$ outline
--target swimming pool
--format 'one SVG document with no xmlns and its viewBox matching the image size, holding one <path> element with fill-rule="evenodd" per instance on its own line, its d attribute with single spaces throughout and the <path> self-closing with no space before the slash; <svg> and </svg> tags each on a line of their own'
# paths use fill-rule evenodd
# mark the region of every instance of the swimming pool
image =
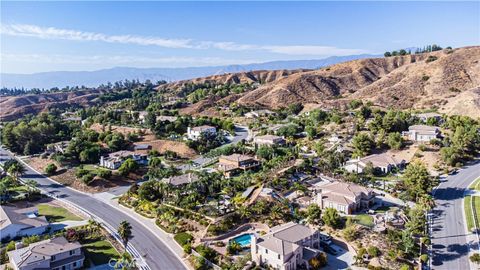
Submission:
<svg viewBox="0 0 480 270">
<path fill-rule="evenodd" d="M 234 241 L 238 243 L 242 247 L 250 247 L 251 238 L 251 234 L 242 234 L 230 240 L 230 241 Z"/>
</svg>

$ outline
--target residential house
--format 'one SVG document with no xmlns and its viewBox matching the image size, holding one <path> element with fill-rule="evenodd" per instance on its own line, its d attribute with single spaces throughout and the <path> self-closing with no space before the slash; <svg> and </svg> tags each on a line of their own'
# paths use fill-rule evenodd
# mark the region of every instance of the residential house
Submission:
<svg viewBox="0 0 480 270">
<path fill-rule="evenodd" d="M 268 110 L 264 109 L 266 110 L 258 110 L 249 112 L 244 114 L 245 117 L 248 118 L 253 118 L 266 117 L 270 115 L 275 115 L 275 112 Z"/>
<path fill-rule="evenodd" d="M 223 172 L 226 177 L 230 177 L 239 171 L 244 171 L 254 169 L 260 166 L 260 162 L 251 156 L 239 154 L 233 154 L 227 156 L 223 155 L 219 157 L 218 165 L 217 166 L 217 170 Z"/>
<path fill-rule="evenodd" d="M 372 165 L 374 169 L 384 174 L 391 172 L 395 168 L 403 169 L 405 167 L 406 161 L 397 157 L 386 153 L 380 154 L 375 154 L 360 158 L 351 159 L 347 161 L 343 167 L 346 171 L 356 173 L 363 173 L 364 169 L 370 164 Z"/>
<path fill-rule="evenodd" d="M 273 269 L 284 270 L 295 270 L 299 268 L 309 269 L 308 261 L 323 252 L 317 249 L 320 247 L 320 233 L 317 231 L 306 226 L 291 222 L 288 223 L 271 228 L 269 233 L 260 237 L 253 235 L 251 241 L 251 255 L 253 260 L 259 265 L 269 266 Z"/>
<path fill-rule="evenodd" d="M 151 145 L 147 144 L 134 144 L 134 150 L 137 151 L 144 150 L 144 151 L 148 150 L 152 148 Z"/>
<path fill-rule="evenodd" d="M 216 135 L 217 131 L 215 127 L 206 125 L 202 125 L 204 126 L 199 126 L 191 128 L 192 127 L 188 127 L 187 132 L 187 138 L 193 140 L 198 140 L 201 136 L 202 134 L 215 135 Z"/>
<path fill-rule="evenodd" d="M 418 142 L 428 142 L 439 137 L 440 135 L 440 131 L 439 127 L 434 126 L 420 125 L 413 125 L 409 127 L 409 131 L 402 132 L 402 135 L 407 137 L 410 140 Z"/>
<path fill-rule="evenodd" d="M 174 122 L 176 121 L 178 117 L 176 116 L 167 116 L 161 115 L 156 117 L 156 121 L 159 122 L 159 121 L 162 122 L 166 121 L 170 122 Z"/>
<path fill-rule="evenodd" d="M 285 139 L 282 137 L 274 135 L 264 135 L 262 136 L 256 136 L 254 139 L 254 144 L 258 145 L 259 146 L 265 146 L 263 145 L 269 146 L 273 146 L 284 145 L 285 143 Z"/>
<path fill-rule="evenodd" d="M 40 235 L 46 232 L 50 225 L 45 216 L 39 216 L 37 207 L 19 208 L 11 206 L 3 206 L 3 204 L 0 208 L 0 236 L 2 240 L 6 240 L 13 239 L 17 237 L 21 237 L 35 235 Z"/>
<path fill-rule="evenodd" d="M 163 181 L 168 184 L 175 186 L 180 186 L 186 184 L 195 182 L 199 180 L 199 177 L 195 174 L 191 173 L 187 173 L 182 175 L 169 177 L 162 180 Z"/>
<path fill-rule="evenodd" d="M 100 161 L 100 166 L 103 167 L 114 170 L 119 168 L 123 163 L 126 159 L 131 158 L 140 165 L 147 165 L 148 163 L 147 155 L 143 154 L 136 153 L 131 151 L 116 151 L 118 152 L 111 153 L 107 156 L 101 156 Z"/>
<path fill-rule="evenodd" d="M 62 236 L 30 244 L 28 247 L 26 247 L 11 251 L 7 253 L 11 264 L 15 270 L 36 270 L 40 269 L 63 270 L 70 270 L 83 268 L 83 264 L 85 257 L 82 252 L 82 245 L 78 242 L 68 242 L 66 238 Z"/>
<path fill-rule="evenodd" d="M 46 150 L 47 153 L 60 153 L 64 154 L 69 145 L 70 141 L 61 141 L 59 142 L 47 145 Z"/>
<path fill-rule="evenodd" d="M 421 113 L 414 115 L 420 120 L 424 123 L 428 122 L 427 121 L 427 120 L 432 118 L 436 120 L 437 122 L 441 122 L 442 120 L 442 115 L 438 113 L 430 112 L 426 113 Z"/>
<path fill-rule="evenodd" d="M 336 209 L 340 212 L 347 214 L 351 214 L 362 209 L 368 208 L 370 206 L 374 203 L 375 194 L 372 189 L 355 184 L 336 181 L 331 183 L 325 184 L 318 187 L 315 191 L 316 195 L 313 199 L 313 202 L 319 205 L 321 209 L 328 208 L 332 208 Z"/>
</svg>

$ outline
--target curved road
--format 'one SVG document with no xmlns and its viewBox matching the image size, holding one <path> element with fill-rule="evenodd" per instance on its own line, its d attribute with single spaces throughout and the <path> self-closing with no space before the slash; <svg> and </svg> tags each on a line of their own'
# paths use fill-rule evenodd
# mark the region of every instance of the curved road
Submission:
<svg viewBox="0 0 480 270">
<path fill-rule="evenodd" d="M 56 183 L 44 176 L 34 171 L 30 168 L 26 167 L 27 170 L 21 178 L 27 180 L 35 180 L 38 184 L 38 188 L 47 192 L 51 192 L 64 199 L 80 207 L 101 218 L 113 228 L 117 228 L 121 221 L 126 220 L 132 225 L 133 237 L 130 241 L 146 262 L 151 269 L 166 270 L 182 270 L 186 268 L 177 256 L 162 242 L 144 226 L 126 214 L 86 194 L 75 191 L 62 185 Z M 14 157 L 0 146 L 0 162 Z"/>
<path fill-rule="evenodd" d="M 480 176 L 480 160 L 463 168 L 455 175 L 450 175 L 446 178 L 442 178 L 440 184 L 434 192 L 434 197 L 436 205 L 431 214 L 432 255 L 431 269 L 462 270 L 471 269 L 469 258 L 469 253 L 470 249 L 478 250 L 477 237 L 467 230 L 463 206 L 463 197 L 469 185 Z"/>
</svg>

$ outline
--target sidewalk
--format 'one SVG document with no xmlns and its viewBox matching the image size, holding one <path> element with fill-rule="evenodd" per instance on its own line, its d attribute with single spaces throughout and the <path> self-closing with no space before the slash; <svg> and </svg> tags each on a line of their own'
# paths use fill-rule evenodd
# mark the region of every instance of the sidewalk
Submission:
<svg viewBox="0 0 480 270">
<path fill-rule="evenodd" d="M 104 193 L 99 193 L 92 195 L 97 199 L 102 201 L 121 211 L 145 226 L 145 227 L 161 241 L 183 262 L 184 266 L 188 269 L 192 269 L 188 261 L 184 256 L 183 248 L 175 241 L 172 234 L 169 234 L 160 229 L 155 223 L 155 219 L 147 218 L 137 213 L 132 209 L 131 209 L 119 204 L 116 196 L 106 192 L 102 192 Z"/>
</svg>

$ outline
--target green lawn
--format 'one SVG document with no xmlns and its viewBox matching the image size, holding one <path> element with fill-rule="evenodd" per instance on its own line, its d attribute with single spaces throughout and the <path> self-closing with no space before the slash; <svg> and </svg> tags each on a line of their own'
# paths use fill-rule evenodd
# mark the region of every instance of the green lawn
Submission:
<svg viewBox="0 0 480 270">
<path fill-rule="evenodd" d="M 467 225 L 468 230 L 471 231 L 474 229 L 475 225 L 473 217 L 472 208 L 472 198 L 474 201 L 473 203 L 475 208 L 476 216 L 477 223 L 480 223 L 480 197 L 476 195 L 474 199 L 472 196 L 466 196 L 464 199 L 464 206 Z M 480 178 L 476 180 L 469 186 L 469 189 L 480 191 Z M 477 224 L 478 227 L 480 224 Z"/>
<path fill-rule="evenodd" d="M 85 240 L 87 241 L 82 243 L 85 251 L 86 260 L 89 260 L 93 262 L 93 264 L 98 265 L 107 264 L 112 258 L 116 259 L 120 257 L 119 253 L 115 249 L 111 244 L 111 243 L 105 240 L 95 240 L 97 241 Z"/>
<path fill-rule="evenodd" d="M 356 215 L 353 219 L 359 224 L 364 225 L 362 226 L 372 227 L 374 226 L 373 219 L 374 218 L 367 214 L 358 214 L 360 215 Z"/>
<path fill-rule="evenodd" d="M 84 219 L 82 219 L 76 215 L 70 212 L 66 209 L 61 207 L 58 207 L 47 204 L 41 204 L 37 205 L 39 211 L 39 215 L 47 216 L 46 217 L 49 222 L 58 222 L 70 220 L 71 221 L 80 221 Z"/>
<path fill-rule="evenodd" d="M 472 214 L 471 201 L 471 196 L 466 196 L 464 199 L 464 206 L 466 219 L 467 225 L 468 230 L 470 231 L 473 229 L 474 225 Z"/>
</svg>

